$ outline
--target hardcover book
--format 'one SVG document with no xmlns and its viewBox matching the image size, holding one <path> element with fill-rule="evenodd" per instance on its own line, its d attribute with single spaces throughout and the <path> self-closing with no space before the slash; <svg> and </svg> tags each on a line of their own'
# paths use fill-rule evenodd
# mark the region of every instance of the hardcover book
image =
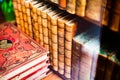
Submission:
<svg viewBox="0 0 120 80">
<path fill-rule="evenodd" d="M 18 31 L 17 27 L 10 23 L 5 23 L 0 25 L 0 55 L 1 53 L 0 58 L 0 79 L 5 80 L 6 80 L 20 73 L 34 65 L 35 65 L 41 61 L 42 61 L 47 58 L 48 58 L 48 51 L 43 47 L 38 44 L 32 39 L 19 30 Z"/>
</svg>

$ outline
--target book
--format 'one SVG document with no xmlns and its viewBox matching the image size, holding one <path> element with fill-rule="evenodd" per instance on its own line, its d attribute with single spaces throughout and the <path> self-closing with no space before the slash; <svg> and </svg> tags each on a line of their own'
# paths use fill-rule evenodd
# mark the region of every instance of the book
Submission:
<svg viewBox="0 0 120 80">
<path fill-rule="evenodd" d="M 37 64 L 47 58 L 49 57 L 47 56 L 49 52 L 43 47 L 41 46 L 28 36 L 26 35 L 18 29 L 13 24 L 9 23 L 5 23 L 0 25 L 0 40 L 8 40 L 10 44 L 11 41 L 12 46 L 8 48 L 0 48 L 0 54 L 1 52 L 0 60 L 1 58 L 0 63 L 1 63 L 0 66 L 0 79 L 5 80 L 6 80 L 24 71 L 32 66 Z M 2 44 L 0 45 L 5 45 L 3 44 Z"/>
<path fill-rule="evenodd" d="M 27 24 L 27 25 L 26 29 L 24 26 L 25 31 L 26 30 L 31 30 L 28 28 L 32 27 L 32 23 L 31 20 L 32 22 L 31 17 L 31 8 L 30 4 L 31 0 L 24 0 L 24 5 L 22 5 L 26 7 L 23 7 L 23 14 L 24 12 L 23 17 L 24 22 L 28 23 Z M 33 31 L 29 31 L 29 34 L 25 33 L 28 35 L 33 38 Z M 26 31 L 26 32 L 27 32 L 28 31 Z"/>
<path fill-rule="evenodd" d="M 51 32 L 51 25 L 50 18 L 55 15 L 61 12 L 61 10 L 57 9 L 53 9 L 51 12 L 47 13 L 47 20 L 48 32 L 49 44 L 49 48 L 50 54 L 49 55 L 51 64 L 52 66 L 52 47 L 51 40 L 52 40 L 51 37 L 52 39 Z"/>
<path fill-rule="evenodd" d="M 85 16 L 86 6 L 87 2 L 86 4 L 86 0 L 78 0 L 76 3 L 76 7 L 75 14 L 79 16 L 84 17 Z"/>
<path fill-rule="evenodd" d="M 86 11 L 85 16 L 93 20 L 101 22 L 101 13 L 102 7 L 101 9 L 102 5 L 102 0 L 90 0 L 88 1 L 87 2 Z"/>
<path fill-rule="evenodd" d="M 37 14 L 37 8 L 41 7 L 42 5 L 43 7 L 42 3 L 43 5 L 43 2 L 41 2 L 34 5 L 31 5 L 31 15 L 32 19 L 33 29 L 34 38 L 39 44 L 40 40 L 39 41 L 40 37 L 39 39 L 40 36 L 39 29 L 38 21 L 37 17 L 38 19 Z"/>
<path fill-rule="evenodd" d="M 108 56 L 107 55 L 101 48 L 100 51 L 100 52 L 98 56 L 97 65 L 95 77 L 95 80 L 100 80 L 104 79 L 105 72 L 107 61 Z"/>
<path fill-rule="evenodd" d="M 21 79 L 22 80 L 34 80 L 38 78 L 39 77 L 43 78 L 44 77 L 46 76 L 41 76 L 43 74 L 44 73 L 46 73 L 47 76 L 47 73 L 49 70 L 47 66 L 44 66 L 40 68 L 34 72 L 28 75 Z"/>
<path fill-rule="evenodd" d="M 49 35 L 48 31 L 47 18 L 47 13 L 51 12 L 51 8 L 53 7 L 48 7 L 48 9 L 47 7 L 45 11 L 44 9 L 41 13 L 42 21 L 41 19 L 42 23 L 42 26 L 43 30 L 42 28 L 43 32 L 43 42 L 45 47 L 49 50 L 49 40 L 48 36 L 49 38 L 48 33 Z"/>
<path fill-rule="evenodd" d="M 77 80 L 78 78 L 78 80 L 82 79 L 89 80 L 90 78 L 91 71 L 92 61 L 93 63 L 92 58 L 93 60 L 92 55 L 93 53 L 97 54 L 97 53 L 96 51 L 99 51 L 99 42 L 100 32 L 100 28 L 98 27 L 94 27 L 96 26 L 92 27 L 86 30 L 86 31 L 79 34 L 73 38 L 73 52 L 72 57 L 73 55 L 72 60 L 72 74 L 71 74 L 73 77 L 72 78 Z M 92 49 L 87 52 L 89 48 L 87 47 L 92 47 Z M 75 75 L 79 75 L 80 76 L 74 77 L 74 74 L 75 76 L 74 72 L 75 73 L 77 74 Z M 87 77 L 88 75 L 89 73 L 89 77 Z M 93 47 L 96 46 L 96 48 Z M 84 60 L 85 58 L 86 60 L 86 61 Z M 75 68 L 77 69 L 76 71 L 75 69 Z M 88 71 L 85 71 L 86 69 Z M 95 51 L 93 50 L 97 50 Z M 91 57 L 90 55 L 91 53 Z M 75 71 L 75 72 L 73 71 L 75 70 Z M 82 71 L 83 69 L 84 71 Z M 85 73 L 85 77 L 84 75 Z M 87 62 L 89 63 L 86 63 Z"/>
<path fill-rule="evenodd" d="M 108 13 L 109 13 L 107 8 L 108 4 L 107 6 L 108 2 L 107 0 L 104 0 L 102 4 L 102 24 L 107 26 L 108 24 L 108 20 L 109 16 Z"/>
<path fill-rule="evenodd" d="M 42 16 L 41 15 L 43 10 L 45 10 L 47 6 L 46 4 L 43 4 L 43 6 L 38 8 L 37 9 L 38 20 L 39 30 L 39 36 L 40 34 L 39 39 L 41 45 L 44 45 L 43 37 L 43 33 L 42 20 Z"/>
<path fill-rule="evenodd" d="M 78 27 L 77 25 L 78 23 L 76 16 L 75 18 L 71 20 L 66 23 L 65 24 L 65 70 L 64 68 L 65 72 L 64 74 L 66 78 L 71 78 L 71 63 L 72 49 L 72 39 L 76 34 Z M 67 63 L 68 59 L 70 63 Z"/>
<path fill-rule="evenodd" d="M 15 76 L 10 79 L 11 80 L 20 80 L 27 75 L 28 75 L 33 72 L 39 69 L 47 64 L 47 60 L 49 59 L 46 59 L 33 66 L 26 70 Z"/>
<path fill-rule="evenodd" d="M 114 60 L 115 64 L 113 69 L 112 74 L 111 80 L 113 79 L 118 80 L 120 79 L 120 68 L 119 70 L 120 66 L 120 61 L 118 57 L 117 59 L 117 55 L 113 55 L 110 57 L 114 58 Z"/>
<path fill-rule="evenodd" d="M 66 4 L 67 0 L 59 0 L 58 4 L 60 9 L 65 10 L 66 10 Z"/>
<path fill-rule="evenodd" d="M 52 55 L 53 59 L 52 62 L 53 60 L 53 69 L 56 71 L 58 71 L 58 42 L 57 29 L 58 25 L 57 24 L 57 20 L 62 17 L 68 14 L 63 12 L 62 12 L 60 13 L 59 13 L 55 15 L 50 17 L 50 20 L 51 24 L 50 22 L 51 26 L 51 42 L 52 48 L 52 52 L 50 52 L 54 55 Z"/>
<path fill-rule="evenodd" d="M 58 30 L 57 28 L 58 32 L 58 68 L 59 66 L 58 71 L 60 74 L 64 74 L 64 60 L 65 62 L 64 57 L 64 44 L 65 38 L 64 40 L 65 32 L 65 23 L 69 21 L 75 17 L 76 16 L 71 15 L 67 15 L 63 17 L 58 19 Z"/>
<path fill-rule="evenodd" d="M 120 5 L 120 0 L 113 1 L 114 5 L 112 6 L 111 17 L 112 15 L 110 22 L 110 28 L 111 30 L 116 32 L 120 32 L 119 23 L 120 25 L 120 15 L 119 17 L 120 13 L 120 7 L 119 3 Z"/>
<path fill-rule="evenodd" d="M 96 55 L 99 53 L 99 45 L 100 47 L 99 41 L 99 37 L 96 37 L 92 39 L 82 46 L 80 56 L 81 54 L 80 61 L 80 66 L 79 79 L 90 80 L 94 80 L 94 76 L 96 71 L 95 72 L 96 68 L 96 62 L 95 58 L 93 62 L 93 55 L 97 54 Z M 87 52 L 88 51 L 90 52 Z"/>
<path fill-rule="evenodd" d="M 75 14 L 76 2 L 78 1 L 74 0 L 67 0 L 67 1 L 66 5 L 67 3 L 66 7 L 66 11 L 72 14 Z"/>
</svg>

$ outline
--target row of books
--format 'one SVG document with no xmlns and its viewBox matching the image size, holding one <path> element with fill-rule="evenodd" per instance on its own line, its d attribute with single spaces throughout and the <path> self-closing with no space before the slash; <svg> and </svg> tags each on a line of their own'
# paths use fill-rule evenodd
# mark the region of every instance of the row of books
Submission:
<svg viewBox="0 0 120 80">
<path fill-rule="evenodd" d="M 97 21 L 101 21 L 101 17 L 102 5 L 102 0 L 87 0 L 89 1 L 85 0 L 48 0 L 46 1 L 50 1 L 58 5 L 60 9 L 65 10 L 70 13 L 73 14 L 75 14 L 81 17 L 86 17 L 93 20 Z"/>
<path fill-rule="evenodd" d="M 16 26 L 11 23 L 4 23 L 0 25 L 0 80 L 39 80 L 48 75 L 50 71 L 48 67 L 49 67 L 50 63 L 49 64 L 49 59 L 48 54 L 49 54 L 48 50 L 41 46 L 37 43 L 31 38 L 19 30 Z"/>
<path fill-rule="evenodd" d="M 85 0 L 45 0 L 48 1 L 52 2 L 58 5 L 60 9 L 65 10 L 70 13 L 73 14 L 75 14 L 81 17 L 83 17 L 88 18 L 92 20 L 97 21 L 101 24 L 104 25 L 109 26 L 110 29 L 116 32 L 120 32 L 120 16 L 119 18 L 120 12 L 120 8 L 119 3 L 120 5 L 120 0 L 114 0 L 116 1 L 110 0 L 87 0 L 89 1 Z"/>
</svg>

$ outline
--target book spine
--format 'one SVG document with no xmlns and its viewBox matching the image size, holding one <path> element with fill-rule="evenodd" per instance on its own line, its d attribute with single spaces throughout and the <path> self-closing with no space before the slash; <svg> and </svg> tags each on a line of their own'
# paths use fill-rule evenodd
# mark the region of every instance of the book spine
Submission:
<svg viewBox="0 0 120 80">
<path fill-rule="evenodd" d="M 102 7 L 101 9 L 102 5 L 102 0 L 88 0 L 87 3 L 86 9 L 86 13 L 85 16 L 93 20 L 97 21 L 101 21 L 101 13 Z"/>
<path fill-rule="evenodd" d="M 59 18 L 58 21 L 58 48 L 59 46 L 58 51 L 58 59 L 59 63 L 58 61 L 58 67 L 59 67 L 58 71 L 60 74 L 64 74 L 64 60 L 65 62 L 64 57 L 64 27 L 65 29 L 64 25 L 64 21 L 61 21 Z"/>
<path fill-rule="evenodd" d="M 78 0 L 76 3 L 76 13 L 79 17 L 80 16 L 84 17 L 85 16 L 86 4 L 86 0 Z"/>
<path fill-rule="evenodd" d="M 72 56 L 72 69 L 71 74 L 72 80 L 79 80 L 79 75 L 80 67 L 79 69 L 80 65 L 80 55 L 81 49 L 81 45 L 78 43 L 73 39 L 73 43 L 72 47 L 73 45 Z"/>
<path fill-rule="evenodd" d="M 67 0 L 67 3 L 66 8 L 67 12 L 72 13 L 70 14 L 75 14 L 76 2 L 76 0 Z"/>
<path fill-rule="evenodd" d="M 50 22 L 51 20 L 51 43 L 52 47 L 53 61 L 53 66 L 54 70 L 58 71 L 58 34 L 57 36 L 58 32 L 57 30 L 58 28 L 57 20 L 62 17 L 66 15 L 67 14 L 62 12 L 58 14 L 57 14 L 53 16 L 52 15 Z"/>
<path fill-rule="evenodd" d="M 103 80 L 104 78 L 105 72 L 107 61 L 107 55 L 101 54 L 98 55 L 97 66 L 96 71 L 95 80 Z"/>
<path fill-rule="evenodd" d="M 119 28 L 120 20 L 120 7 L 119 3 L 120 5 L 120 0 L 115 0 L 117 1 L 113 1 L 114 6 L 113 4 L 112 8 L 111 15 L 112 16 L 110 22 L 110 28 L 111 30 L 116 32 L 120 32 L 120 26 Z"/>
<path fill-rule="evenodd" d="M 27 1 L 25 0 L 24 5 L 26 7 L 23 7 L 23 14 L 24 12 L 23 17 L 25 23 L 26 21 L 26 27 L 23 28 L 26 30 L 25 33 L 31 37 L 33 38 L 33 30 L 32 32 L 30 31 L 29 30 L 31 30 L 28 28 L 32 26 L 31 17 L 31 12 L 30 1 Z M 29 32 L 29 34 L 28 34 L 28 30 Z"/>
<path fill-rule="evenodd" d="M 111 56 L 108 56 L 106 67 L 105 72 L 104 79 L 107 80 L 111 80 L 112 75 L 115 64 L 115 62 L 112 58 L 111 60 Z"/>
<path fill-rule="evenodd" d="M 43 38 L 43 32 L 42 19 L 42 11 L 47 7 L 44 5 L 41 7 L 37 8 L 37 14 L 38 16 L 37 15 L 38 19 L 39 32 L 39 43 L 42 45 L 44 45 Z"/>
<path fill-rule="evenodd" d="M 65 27 L 65 74 L 64 74 L 66 78 L 71 78 L 71 64 L 72 50 L 72 39 L 75 35 L 76 32 L 77 22 L 72 22 L 72 24 L 67 24 L 66 22 Z M 69 23 L 69 22 L 68 21 L 68 23 Z"/>
<path fill-rule="evenodd" d="M 71 18 L 71 15 L 68 15 L 64 17 L 58 19 L 58 48 L 59 46 L 58 51 L 58 71 L 60 74 L 64 74 L 64 60 L 65 62 L 64 57 L 65 54 L 64 53 L 65 48 L 64 50 L 65 43 L 64 45 L 65 41 L 64 37 L 65 35 L 64 36 L 65 32 L 65 23 L 69 21 L 69 18 Z"/>
<path fill-rule="evenodd" d="M 52 52 L 52 46 L 51 42 L 52 38 L 51 27 L 51 21 L 50 21 L 52 16 L 53 16 L 59 12 L 58 10 L 53 10 L 52 12 L 48 13 L 47 14 L 47 19 L 48 31 L 49 44 L 49 46 L 50 56 L 49 54 L 50 58 L 51 65 L 53 65 L 52 60 L 53 59 L 52 56 L 53 55 Z"/>
<path fill-rule="evenodd" d="M 43 34 L 43 39 L 44 47 L 46 47 L 49 51 L 49 44 L 48 31 L 47 18 L 47 13 L 51 12 L 51 9 L 49 8 L 46 9 L 48 10 L 44 10 L 40 13 L 43 13 L 41 14 L 42 20 Z"/>
<path fill-rule="evenodd" d="M 102 24 L 107 26 L 108 25 L 108 21 L 109 15 L 108 16 L 109 13 L 107 7 L 107 2 L 108 4 L 107 0 L 103 0 L 102 7 Z"/>
<path fill-rule="evenodd" d="M 66 10 L 66 0 L 59 0 L 59 8 L 63 10 Z"/>
<path fill-rule="evenodd" d="M 117 61 L 116 59 L 115 64 L 112 74 L 111 80 L 119 80 L 120 78 L 120 61 L 118 59 Z"/>
</svg>

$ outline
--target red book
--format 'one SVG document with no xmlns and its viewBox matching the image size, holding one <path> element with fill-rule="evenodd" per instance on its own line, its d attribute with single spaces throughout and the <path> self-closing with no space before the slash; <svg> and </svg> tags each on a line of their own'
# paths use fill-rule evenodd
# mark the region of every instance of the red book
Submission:
<svg viewBox="0 0 120 80">
<path fill-rule="evenodd" d="M 14 25 L 10 23 L 5 23 L 0 25 L 0 80 L 6 80 L 24 71 L 32 66 L 37 64 L 47 58 L 48 58 L 48 51 L 43 47 L 38 44 L 31 38 L 23 33 L 19 30 Z"/>
</svg>

